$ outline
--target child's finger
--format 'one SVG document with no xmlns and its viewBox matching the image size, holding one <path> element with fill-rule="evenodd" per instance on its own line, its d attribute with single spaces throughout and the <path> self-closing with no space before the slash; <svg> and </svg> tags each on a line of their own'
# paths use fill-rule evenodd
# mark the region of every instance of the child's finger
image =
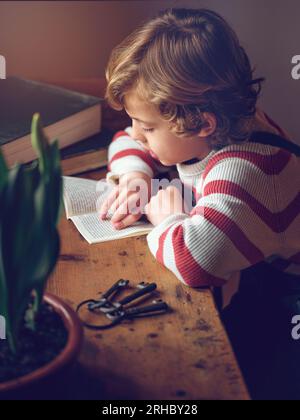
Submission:
<svg viewBox="0 0 300 420">
<path fill-rule="evenodd" d="M 137 194 L 133 194 L 133 195 L 126 199 L 119 207 L 115 212 L 111 220 L 112 223 L 116 223 L 119 222 L 127 216 L 127 215 L 132 213 L 133 209 L 135 209 L 136 205 L 139 200 L 139 196 Z M 134 214 L 138 213 L 137 212 L 136 210 Z"/>
<path fill-rule="evenodd" d="M 140 213 L 138 214 L 131 214 L 127 215 L 124 219 L 114 225 L 115 228 L 118 229 L 122 229 L 127 227 L 131 225 L 137 221 L 142 217 L 142 214 Z"/>
<path fill-rule="evenodd" d="M 109 195 L 102 205 L 100 209 L 100 218 L 103 219 L 106 217 L 107 213 L 111 206 L 118 197 L 119 195 L 119 189 L 117 186 Z"/>
<path fill-rule="evenodd" d="M 128 198 L 128 192 L 125 190 L 120 190 L 118 197 L 116 199 L 111 205 L 109 209 L 109 214 L 110 212 L 113 216 L 123 204 L 127 202 Z"/>
<path fill-rule="evenodd" d="M 114 213 L 112 219 L 111 217 L 111 222 L 114 223 L 120 222 L 124 217 L 128 215 L 128 202 L 126 201 L 120 205 L 116 210 Z"/>
</svg>

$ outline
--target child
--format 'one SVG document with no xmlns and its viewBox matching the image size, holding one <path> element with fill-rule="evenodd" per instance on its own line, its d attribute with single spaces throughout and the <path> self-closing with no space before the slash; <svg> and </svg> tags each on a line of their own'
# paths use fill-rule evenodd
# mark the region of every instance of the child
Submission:
<svg viewBox="0 0 300 420">
<path fill-rule="evenodd" d="M 112 51 L 106 74 L 108 83 L 106 97 L 111 106 L 116 109 L 124 108 L 132 120 L 132 126 L 116 134 L 109 148 L 109 172 L 107 178 L 119 182 L 101 210 L 101 217 L 105 218 L 109 207 L 113 212 L 112 221 L 117 229 L 127 227 L 142 216 L 128 212 L 131 203 L 137 201 L 140 193 L 128 190 L 128 181 L 140 179 L 151 185 L 151 179 L 176 165 L 182 184 L 190 185 L 195 199 L 192 211 L 188 212 L 181 195 L 174 186 L 147 196 L 148 202 L 144 209 L 147 217 L 155 227 L 147 237 L 149 248 L 156 259 L 170 270 L 185 284 L 192 287 L 211 286 L 224 286 L 236 272 L 241 272 L 241 290 L 223 316 L 253 395 L 258 388 L 257 379 L 246 373 L 251 357 L 241 342 L 254 349 L 253 341 L 244 340 L 243 329 L 253 327 L 253 322 L 263 325 L 262 320 L 271 308 L 289 323 L 281 328 L 289 331 L 290 324 L 278 308 L 285 308 L 286 296 L 292 296 L 289 302 L 289 315 L 298 310 L 296 303 L 300 287 L 300 167 L 299 148 L 289 140 L 287 134 L 270 119 L 256 104 L 263 78 L 254 79 L 249 60 L 234 31 L 218 14 L 209 10 L 171 9 L 163 12 L 140 27 Z M 270 384 L 262 385 L 256 397 L 262 396 Z M 262 339 L 264 333 L 258 333 L 252 340 Z M 257 369 L 262 370 L 264 365 L 261 361 Z M 167 202 L 170 209 L 164 212 Z M 249 314 L 256 316 L 249 320 Z"/>
</svg>

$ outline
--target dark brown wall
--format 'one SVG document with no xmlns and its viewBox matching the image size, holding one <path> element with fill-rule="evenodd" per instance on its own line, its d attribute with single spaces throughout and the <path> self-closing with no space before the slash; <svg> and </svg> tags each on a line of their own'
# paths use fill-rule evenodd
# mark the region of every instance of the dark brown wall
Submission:
<svg viewBox="0 0 300 420">
<path fill-rule="evenodd" d="M 6 57 L 8 75 L 19 75 L 30 78 L 45 79 L 67 79 L 77 77 L 103 77 L 105 66 L 111 49 L 142 20 L 161 8 L 173 6 L 209 7 L 221 13 L 235 28 L 248 52 L 257 71 L 257 75 L 263 75 L 267 78 L 260 104 L 300 142 L 300 131 L 298 111 L 300 103 L 300 81 L 293 80 L 291 76 L 291 58 L 300 52 L 300 0 L 188 0 L 170 1 L 69 1 L 46 2 L 40 1 L 8 1 L 0 2 L 0 53 Z"/>
</svg>

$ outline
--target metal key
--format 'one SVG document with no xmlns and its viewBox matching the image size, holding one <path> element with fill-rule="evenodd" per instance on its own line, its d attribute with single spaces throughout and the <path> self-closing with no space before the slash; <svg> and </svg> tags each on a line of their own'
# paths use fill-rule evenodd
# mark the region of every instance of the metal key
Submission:
<svg viewBox="0 0 300 420">
<path fill-rule="evenodd" d="M 109 306 L 103 306 L 99 309 L 104 313 L 107 314 L 116 312 L 116 310 L 122 310 L 123 306 L 124 306 L 136 300 L 145 295 L 149 294 L 157 288 L 157 287 L 156 283 L 148 283 L 142 282 L 137 285 L 138 290 L 131 294 L 132 295 L 127 296 L 121 300 L 116 302 L 111 302 L 113 303 Z"/>
<path fill-rule="evenodd" d="M 114 285 L 110 287 L 107 291 L 102 294 L 100 299 L 98 300 L 90 300 L 87 306 L 90 311 L 94 311 L 98 309 L 102 308 L 106 306 L 111 308 L 112 303 L 109 299 L 113 294 L 115 295 L 116 293 L 127 286 L 129 282 L 129 280 L 119 279 Z"/>
<path fill-rule="evenodd" d="M 154 300 L 151 305 L 139 307 L 135 307 L 126 309 L 117 310 L 113 313 L 107 313 L 106 315 L 114 324 L 120 322 L 124 319 L 128 319 L 148 316 L 157 315 L 168 311 L 169 307 L 167 303 L 161 300 Z"/>
</svg>

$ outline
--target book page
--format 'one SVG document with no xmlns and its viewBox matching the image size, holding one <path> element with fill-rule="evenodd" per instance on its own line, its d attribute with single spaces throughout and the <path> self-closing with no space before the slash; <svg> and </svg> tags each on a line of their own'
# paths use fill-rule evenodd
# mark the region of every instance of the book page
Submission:
<svg viewBox="0 0 300 420">
<path fill-rule="evenodd" d="M 110 220 L 113 214 L 109 210 L 107 216 L 108 220 L 101 220 L 97 211 L 115 186 L 104 179 L 101 179 L 101 182 L 94 180 L 63 176 L 63 188 L 64 192 L 63 196 L 66 213 L 66 217 L 72 220 L 78 230 L 81 234 L 90 244 L 103 242 L 133 236 L 148 234 L 154 227 L 144 216 L 138 221 L 126 228 L 117 231 L 113 226 Z"/>
<path fill-rule="evenodd" d="M 78 216 L 74 216 L 70 218 L 75 225 L 78 230 L 81 234 L 90 244 L 103 242 L 120 239 L 128 237 L 148 234 L 152 230 L 154 226 L 150 222 L 144 223 L 146 222 L 140 220 L 136 222 L 132 225 L 126 228 L 120 230 L 116 230 L 113 226 L 110 220 L 100 220 L 98 213 L 95 212 Z"/>
<path fill-rule="evenodd" d="M 108 183 L 104 180 L 101 180 L 101 184 L 95 180 L 63 176 L 63 197 L 66 213 L 68 219 L 75 216 L 92 213 L 97 211 L 97 205 L 99 207 L 113 188 L 113 185 Z"/>
</svg>

